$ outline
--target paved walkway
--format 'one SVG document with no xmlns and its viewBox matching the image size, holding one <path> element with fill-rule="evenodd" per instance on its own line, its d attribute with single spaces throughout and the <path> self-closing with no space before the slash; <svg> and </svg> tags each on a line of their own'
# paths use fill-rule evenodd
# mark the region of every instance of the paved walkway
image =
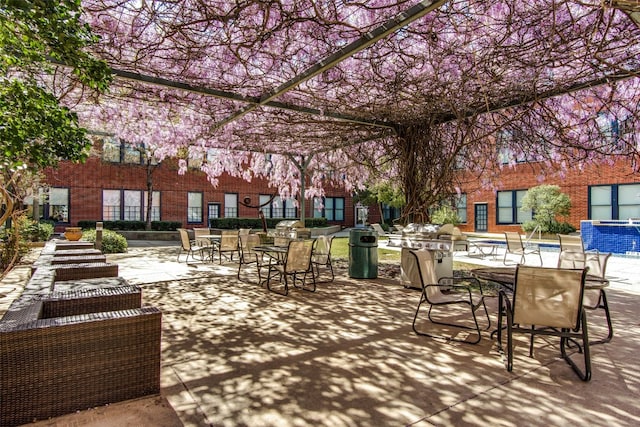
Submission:
<svg viewBox="0 0 640 427">
<path fill-rule="evenodd" d="M 416 336 L 410 328 L 419 294 L 398 284 L 397 276 L 363 280 L 349 279 L 345 262 L 339 266 L 335 282 L 321 285 L 315 294 L 292 289 L 288 298 L 276 295 L 259 286 L 236 278 L 235 264 L 176 263 L 177 247 L 148 242 L 132 242 L 129 254 L 109 255 L 110 260 L 119 263 L 121 276 L 143 287 L 144 303 L 158 306 L 163 310 L 162 396 L 120 403 L 33 424 L 37 426 L 360 426 L 447 426 L 451 425 L 544 426 L 585 425 L 595 426 L 640 426 L 640 376 L 637 371 L 640 336 L 638 312 L 640 280 L 637 276 L 640 259 L 612 258 L 608 271 L 613 279 L 609 295 L 616 333 L 612 343 L 592 347 L 593 380 L 583 384 L 561 358 L 556 343 L 537 338 L 535 358 L 528 358 L 526 341 L 519 341 L 512 374 L 505 370 L 502 356 L 487 332 L 479 345 L 453 343 Z M 500 266 L 503 261 L 479 260 L 457 253 L 454 261 Z M 604 327 L 596 313 L 590 318 L 592 336 L 604 333 Z M 489 299 L 490 313 L 495 323 L 496 301 Z M 545 254 L 544 265 L 553 266 L 553 255 Z M 458 330 L 442 330 L 444 334 L 463 336 Z"/>
</svg>

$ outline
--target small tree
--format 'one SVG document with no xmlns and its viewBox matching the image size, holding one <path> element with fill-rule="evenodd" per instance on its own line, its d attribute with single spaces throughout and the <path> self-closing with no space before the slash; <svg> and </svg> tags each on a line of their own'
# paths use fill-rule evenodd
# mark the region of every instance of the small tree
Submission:
<svg viewBox="0 0 640 427">
<path fill-rule="evenodd" d="M 559 221 L 558 218 L 566 217 L 570 214 L 571 202 L 568 195 L 560 191 L 560 187 L 556 185 L 541 185 L 528 190 L 522 200 L 522 210 L 531 210 L 533 213 L 533 220 L 528 222 L 523 225 L 524 231 L 533 231 L 537 225 L 541 233 L 564 233 L 576 230 L 565 221 Z M 573 230 L 568 229 L 573 228 Z"/>
</svg>

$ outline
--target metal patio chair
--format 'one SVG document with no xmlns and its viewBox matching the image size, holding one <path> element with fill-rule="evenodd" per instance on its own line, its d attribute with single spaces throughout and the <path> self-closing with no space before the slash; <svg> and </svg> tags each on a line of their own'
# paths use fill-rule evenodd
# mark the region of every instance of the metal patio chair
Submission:
<svg viewBox="0 0 640 427">
<path fill-rule="evenodd" d="M 221 230 L 221 237 L 219 243 L 215 246 L 214 251 L 218 253 L 219 263 L 222 264 L 222 258 L 225 257 L 228 261 L 233 261 L 233 253 L 240 253 L 239 242 L 239 232 L 236 230 Z"/>
<path fill-rule="evenodd" d="M 258 275 L 258 284 L 262 284 L 262 269 L 269 267 L 271 258 L 265 259 L 263 252 L 258 252 L 253 249 L 261 244 L 260 236 L 257 234 L 239 234 L 239 261 L 237 277 L 239 281 L 243 265 L 248 265 L 255 264 Z"/>
<path fill-rule="evenodd" d="M 267 287 L 270 291 L 287 296 L 289 288 L 289 278 L 291 278 L 293 286 L 298 288 L 312 292 L 316 291 L 316 285 L 314 271 L 311 260 L 313 248 L 315 244 L 315 240 L 291 240 L 288 245 L 286 257 L 283 264 L 270 264 L 267 280 Z M 284 289 L 278 290 L 273 288 L 272 279 L 277 275 Z M 311 276 L 311 287 L 308 286 L 307 277 Z"/>
<path fill-rule="evenodd" d="M 312 263 L 316 270 L 315 273 L 316 283 L 324 283 L 319 280 L 320 276 L 320 267 L 324 266 L 330 271 L 331 279 L 326 281 L 331 283 L 334 279 L 334 273 L 330 253 L 333 240 L 333 236 L 326 236 L 322 235 L 317 237 L 312 256 Z"/>
<path fill-rule="evenodd" d="M 535 245 L 525 245 L 520 234 L 516 232 L 505 232 L 506 248 L 502 264 L 507 265 L 507 255 L 511 254 L 520 256 L 519 264 L 526 264 L 526 255 L 537 255 L 540 260 L 540 266 L 542 266 L 543 262 L 539 246 Z"/>
<path fill-rule="evenodd" d="M 608 332 L 606 337 L 601 339 L 591 341 L 590 344 L 593 345 L 610 342 L 613 337 L 613 329 L 608 302 L 605 290 L 606 284 L 606 269 L 611 253 L 601 253 L 598 251 L 585 251 L 581 236 L 565 235 L 558 234 L 561 249 L 558 260 L 557 268 L 576 268 L 580 269 L 588 267 L 588 274 L 594 276 L 598 277 L 603 280 L 603 286 L 599 288 L 590 287 L 584 291 L 583 304 L 585 309 L 594 310 L 601 309 L 604 311 Z"/>
<path fill-rule="evenodd" d="M 591 365 L 586 313 L 583 308 L 583 296 L 587 269 L 562 269 L 517 265 L 512 299 L 502 289 L 499 294 L 498 329 L 498 343 L 501 348 L 503 319 L 506 314 L 507 340 L 507 371 L 513 371 L 513 333 L 530 334 L 529 357 L 533 357 L 534 339 L 535 335 L 556 336 L 560 338 L 560 347 L 561 355 L 583 381 L 589 381 L 591 377 Z M 566 347 L 570 341 L 578 346 L 578 351 L 583 354 L 585 369 L 581 369 L 567 352 Z"/>
<path fill-rule="evenodd" d="M 177 261 L 180 262 L 180 257 L 184 251 L 187 255 L 185 260 L 188 264 L 189 255 L 195 260 L 198 260 L 194 255 L 200 253 L 200 261 L 204 260 L 204 252 L 208 252 L 211 248 L 197 245 L 195 240 L 191 240 L 186 229 L 180 228 L 179 227 L 178 231 L 180 235 L 181 243 L 177 258 Z"/>
<path fill-rule="evenodd" d="M 409 252 L 415 257 L 420 279 L 421 297 L 415 313 L 412 326 L 415 333 L 419 335 L 473 344 L 479 343 L 481 339 L 481 330 L 475 313 L 481 306 L 484 310 L 488 324 L 484 330 L 488 330 L 491 323 L 485 303 L 482 286 L 479 280 L 473 277 L 457 277 L 436 279 L 435 270 L 427 267 L 427 263 L 433 262 L 431 251 L 413 250 Z M 458 328 L 475 330 L 477 334 L 476 340 L 471 341 L 436 335 L 418 329 L 416 325 L 422 304 L 429 304 L 428 320 L 435 324 L 450 326 Z M 470 311 L 475 327 L 460 323 L 453 323 L 435 320 L 432 315 L 433 309 L 437 307 L 439 312 L 444 312 L 448 318 L 459 315 L 452 310 L 453 306 L 466 306 Z M 448 310 L 439 310 L 444 308 Z"/>
</svg>

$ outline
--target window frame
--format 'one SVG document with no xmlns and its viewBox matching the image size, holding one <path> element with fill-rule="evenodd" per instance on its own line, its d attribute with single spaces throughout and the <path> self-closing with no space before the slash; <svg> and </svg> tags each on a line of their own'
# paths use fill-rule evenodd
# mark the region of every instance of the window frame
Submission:
<svg viewBox="0 0 640 427">
<path fill-rule="evenodd" d="M 517 189 L 515 190 L 502 190 L 497 192 L 496 197 L 496 225 L 520 225 L 531 219 L 534 213 L 530 211 L 523 211 L 521 208 L 521 200 L 529 189 Z M 501 209 L 510 209 L 511 213 L 511 221 L 506 221 L 502 220 Z M 509 195 L 510 192 L 510 196 L 509 198 L 511 204 L 507 206 L 500 205 L 501 201 L 500 195 L 502 194 Z"/>
</svg>

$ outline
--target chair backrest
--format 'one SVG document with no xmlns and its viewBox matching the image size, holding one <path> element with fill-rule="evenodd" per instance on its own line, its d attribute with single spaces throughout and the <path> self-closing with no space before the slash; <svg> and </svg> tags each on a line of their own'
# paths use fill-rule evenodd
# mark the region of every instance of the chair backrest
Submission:
<svg viewBox="0 0 640 427">
<path fill-rule="evenodd" d="M 221 234 L 221 238 L 219 250 L 222 251 L 233 251 L 238 250 L 239 244 L 239 234 L 237 230 L 222 230 Z"/>
<path fill-rule="evenodd" d="M 517 324 L 555 327 L 560 328 L 570 328 L 575 330 L 579 328 L 582 309 L 582 302 L 587 269 L 565 269 L 537 267 L 518 265 L 516 271 L 513 301 L 513 323 Z"/>
<path fill-rule="evenodd" d="M 287 253 L 287 256 L 284 269 L 285 273 L 304 272 L 310 271 L 312 250 L 314 245 L 315 240 L 293 240 L 289 242 Z"/>
<path fill-rule="evenodd" d="M 210 244 L 210 241 L 206 239 L 200 239 L 200 236 L 206 235 L 210 235 L 211 233 L 209 228 L 193 228 L 194 236 L 194 240 L 200 245 L 206 245 Z"/>
<path fill-rule="evenodd" d="M 187 250 L 187 251 L 191 249 L 191 244 L 187 230 L 182 228 L 178 228 L 181 240 L 182 249 Z"/>
<path fill-rule="evenodd" d="M 329 260 L 333 236 L 320 235 L 316 239 L 315 247 L 313 251 L 313 262 L 321 264 L 326 264 Z"/>
<path fill-rule="evenodd" d="M 260 245 L 261 241 L 259 235 L 255 234 L 239 234 L 239 240 L 241 252 L 243 257 L 255 254 L 254 248 Z"/>
<path fill-rule="evenodd" d="M 584 245 L 581 236 L 557 234 L 560 244 L 560 250 L 561 252 L 565 251 L 579 253 L 584 253 Z"/>
<path fill-rule="evenodd" d="M 379 223 L 375 223 L 373 224 L 370 225 L 379 236 L 386 236 L 386 233 Z"/>
<path fill-rule="evenodd" d="M 588 274 L 594 275 L 600 278 L 604 279 L 606 274 L 606 269 L 611 253 L 601 253 L 597 252 L 591 253 L 587 252 L 585 255 L 585 264 L 589 269 Z"/>
<path fill-rule="evenodd" d="M 251 230 L 251 228 L 240 228 L 238 231 L 238 233 L 240 236 L 245 235 L 249 235 Z"/>
<path fill-rule="evenodd" d="M 524 246 L 522 242 L 521 235 L 516 232 L 505 232 L 505 238 L 507 246 L 507 251 L 520 251 L 524 249 Z"/>
<path fill-rule="evenodd" d="M 435 267 L 434 258 L 434 252 L 425 250 L 412 250 L 411 252 L 416 260 L 416 267 L 418 268 L 419 276 L 421 281 L 420 285 L 424 290 L 428 299 L 432 300 L 442 294 L 441 289 L 434 286 L 426 287 L 430 284 L 437 284 L 438 280 Z"/>
</svg>

